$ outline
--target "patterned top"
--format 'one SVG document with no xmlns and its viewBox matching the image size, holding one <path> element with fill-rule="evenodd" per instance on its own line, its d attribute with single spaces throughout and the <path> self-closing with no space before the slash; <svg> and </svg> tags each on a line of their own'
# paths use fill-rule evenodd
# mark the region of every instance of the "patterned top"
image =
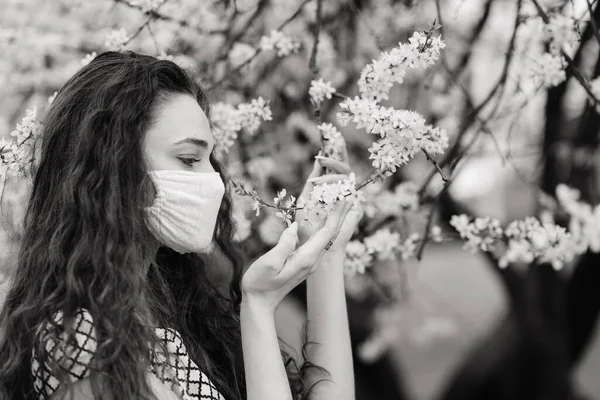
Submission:
<svg viewBox="0 0 600 400">
<path fill-rule="evenodd" d="M 157 350 L 157 355 L 150 365 L 149 372 L 154 374 L 184 400 L 225 400 L 208 378 L 190 358 L 178 332 L 172 329 L 156 328 L 157 335 L 166 343 L 169 354 L 169 363 L 161 351 Z M 71 383 L 89 376 L 90 371 L 88 367 L 96 348 L 97 342 L 91 314 L 86 309 L 80 308 L 76 314 L 75 323 L 75 337 L 77 345 L 66 345 L 66 354 L 58 345 L 61 340 L 66 342 L 66 334 L 61 334 L 60 339 L 53 335 L 45 324 L 39 326 L 35 338 L 45 344 L 45 350 L 47 358 L 52 360 L 62 368 L 68 371 Z M 52 375 L 49 363 L 41 366 L 32 352 L 32 372 L 34 379 L 34 387 L 37 399 L 46 399 L 58 389 L 60 383 L 58 379 Z M 62 324 L 62 312 L 58 311 L 54 318 L 57 324 Z"/>
</svg>

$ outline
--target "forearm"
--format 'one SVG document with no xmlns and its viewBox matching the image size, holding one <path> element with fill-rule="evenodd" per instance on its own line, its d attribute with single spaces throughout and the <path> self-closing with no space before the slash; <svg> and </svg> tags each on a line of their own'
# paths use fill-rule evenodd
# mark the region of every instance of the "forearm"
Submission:
<svg viewBox="0 0 600 400">
<path fill-rule="evenodd" d="M 282 359 L 277 335 L 275 327 L 274 315 L 265 312 L 255 305 L 248 301 L 242 301 L 240 313 L 243 354 L 248 400 L 291 400 L 292 396 L 287 376 Z"/>
<path fill-rule="evenodd" d="M 330 399 L 339 399 L 350 400 L 355 399 L 353 362 L 344 285 L 343 266 L 344 256 L 343 252 L 326 253 L 317 269 L 307 280 L 307 300 L 308 340 L 317 344 L 310 344 L 307 349 L 308 360 L 315 364 L 328 370 L 332 382 L 324 381 L 317 384 L 311 393 L 311 400 Z M 311 373 L 306 377 L 309 385 L 324 377 L 317 373 Z"/>
</svg>

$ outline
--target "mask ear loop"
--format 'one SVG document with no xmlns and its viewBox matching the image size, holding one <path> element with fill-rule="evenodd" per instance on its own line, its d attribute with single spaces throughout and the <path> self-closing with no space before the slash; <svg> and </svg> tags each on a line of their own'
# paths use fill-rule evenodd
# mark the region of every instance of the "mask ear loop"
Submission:
<svg viewBox="0 0 600 400">
<path fill-rule="evenodd" d="M 150 183 L 154 189 L 154 198 L 150 206 L 145 207 L 145 211 L 156 214 L 155 220 L 160 221 L 161 219 L 161 214 L 163 209 L 163 205 L 165 194 L 163 189 L 159 182 L 160 178 L 153 170 L 147 173 L 150 177 Z M 160 236 L 160 229 L 162 229 L 162 225 L 159 225 L 157 234 Z M 149 225 L 150 229 L 154 231 L 154 226 Z"/>
</svg>

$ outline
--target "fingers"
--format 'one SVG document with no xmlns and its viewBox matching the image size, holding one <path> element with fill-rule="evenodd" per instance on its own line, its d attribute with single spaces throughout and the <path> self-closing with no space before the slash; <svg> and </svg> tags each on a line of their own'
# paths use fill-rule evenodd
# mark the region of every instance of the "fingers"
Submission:
<svg viewBox="0 0 600 400">
<path fill-rule="evenodd" d="M 318 256 L 324 253 L 325 249 L 329 242 L 335 240 L 342 222 L 351 208 L 351 204 L 348 202 L 343 200 L 338 202 L 334 208 L 329 214 L 323 226 L 313 235 L 309 238 L 305 244 L 298 249 L 297 254 L 308 260 L 316 260 Z"/>
<path fill-rule="evenodd" d="M 346 146 L 345 139 L 342 147 L 341 145 L 341 153 L 342 157 L 341 162 L 346 163 L 344 164 L 349 164 L 349 160 L 348 153 Z"/>
<path fill-rule="evenodd" d="M 293 222 L 290 226 L 283 231 L 276 245 L 268 252 L 272 265 L 277 267 L 280 270 L 283 266 L 286 260 L 296 249 L 298 242 L 298 222 Z"/>
<path fill-rule="evenodd" d="M 306 181 L 309 182 L 313 184 L 314 185 L 318 185 L 326 183 L 331 183 L 339 181 L 347 180 L 348 179 L 348 175 L 344 174 L 328 174 L 330 175 L 326 175 L 319 177 L 311 178 Z"/>
<path fill-rule="evenodd" d="M 316 179 L 321 176 L 325 169 L 320 164 L 318 159 L 315 159 L 312 170 L 307 179 L 307 183 L 304 187 L 300 196 L 304 199 L 308 199 L 309 195 L 313 188 L 312 183 L 310 185 L 311 179 Z"/>
<path fill-rule="evenodd" d="M 321 156 L 315 156 L 315 159 L 317 159 L 321 166 L 332 169 L 335 172 L 339 174 L 350 174 L 352 171 L 349 165 L 345 162 L 340 161 L 335 159 Z"/>
<path fill-rule="evenodd" d="M 334 240 L 338 233 L 341 223 L 351 207 L 351 203 L 344 201 L 339 201 L 331 212 L 330 212 L 321 228 L 303 245 L 287 259 L 278 276 L 280 279 L 293 281 L 305 279 L 314 269 L 313 267 L 317 265 L 324 253 L 329 242 Z"/>
</svg>

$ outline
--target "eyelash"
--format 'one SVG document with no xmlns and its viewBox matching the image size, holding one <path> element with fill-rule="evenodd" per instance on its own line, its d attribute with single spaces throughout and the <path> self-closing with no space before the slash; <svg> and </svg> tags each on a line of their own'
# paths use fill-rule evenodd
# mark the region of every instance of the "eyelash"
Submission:
<svg viewBox="0 0 600 400">
<path fill-rule="evenodd" d="M 195 162 L 200 162 L 201 160 L 202 159 L 186 158 L 178 158 L 179 160 L 187 166 L 191 167 Z"/>
</svg>

